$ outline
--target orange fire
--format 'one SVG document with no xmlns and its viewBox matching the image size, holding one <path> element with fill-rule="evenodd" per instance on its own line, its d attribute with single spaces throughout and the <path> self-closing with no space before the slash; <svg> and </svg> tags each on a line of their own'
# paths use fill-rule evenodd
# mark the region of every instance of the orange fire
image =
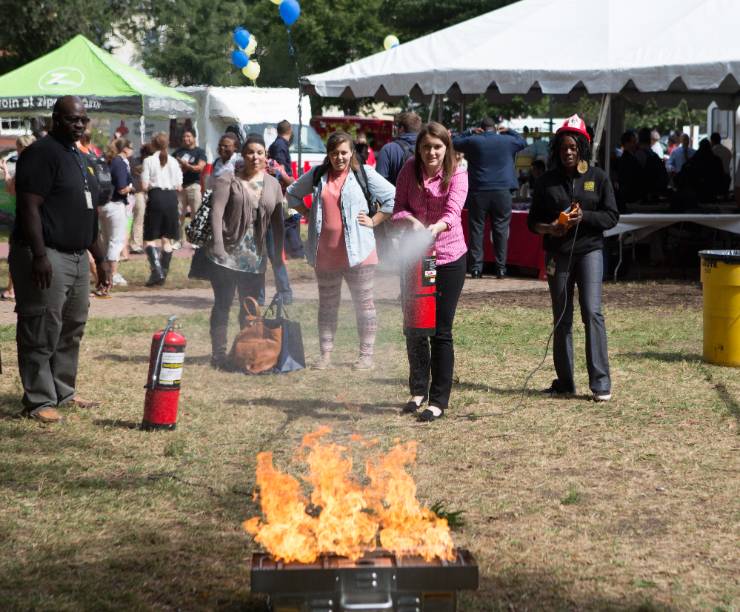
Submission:
<svg viewBox="0 0 740 612">
<path fill-rule="evenodd" d="M 366 485 L 362 485 L 353 473 L 353 463 L 346 446 L 321 441 L 331 430 L 326 426 L 304 437 L 296 458 L 307 463 L 308 473 L 303 479 L 312 489 L 309 497 L 304 494 L 299 480 L 273 467 L 272 452 L 258 453 L 256 475 L 263 518 L 255 517 L 244 522 L 243 527 L 274 557 L 281 561 L 314 562 L 321 554 L 335 554 L 355 560 L 379 546 L 400 557 L 420 556 L 429 561 L 437 558 L 454 560 L 453 543 L 447 521 L 421 505 L 416 497 L 416 485 L 406 469 L 416 461 L 416 442 L 398 444 L 387 453 L 368 460 L 365 467 Z M 353 435 L 352 440 L 367 449 L 377 443 Z"/>
</svg>

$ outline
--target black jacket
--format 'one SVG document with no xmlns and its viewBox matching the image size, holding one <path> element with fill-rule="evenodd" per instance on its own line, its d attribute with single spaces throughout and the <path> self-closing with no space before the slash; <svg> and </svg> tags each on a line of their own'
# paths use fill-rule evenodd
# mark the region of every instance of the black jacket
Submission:
<svg viewBox="0 0 740 612">
<path fill-rule="evenodd" d="M 573 254 L 582 254 L 603 248 L 603 231 L 615 226 L 620 219 L 611 182 L 601 168 L 590 167 L 587 172 L 572 179 L 556 169 L 547 172 L 536 181 L 531 208 L 528 217 L 528 226 L 533 233 L 536 223 L 550 223 L 558 217 L 559 213 L 570 207 L 573 202 L 579 202 L 584 216 L 578 227 L 576 241 Z M 573 240 L 577 229 L 573 228 L 564 237 L 544 235 L 544 247 L 547 252 L 568 254 L 573 246 Z"/>
</svg>

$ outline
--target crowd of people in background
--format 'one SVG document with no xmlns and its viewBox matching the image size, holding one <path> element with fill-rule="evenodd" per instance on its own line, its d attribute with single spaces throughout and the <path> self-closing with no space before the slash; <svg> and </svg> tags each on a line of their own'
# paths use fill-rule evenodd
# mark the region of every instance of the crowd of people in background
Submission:
<svg viewBox="0 0 740 612">
<path fill-rule="evenodd" d="M 83 402 L 75 396 L 76 348 L 85 323 L 90 273 L 98 296 L 107 298 L 111 287 L 127 285 L 118 264 L 131 253 L 145 253 L 149 265 L 148 288 L 166 284 L 175 251 L 186 246 L 183 229 L 206 201 L 210 209 L 210 239 L 194 248 L 189 277 L 209 280 L 215 297 L 210 320 L 211 366 L 228 370 L 228 319 L 234 296 L 265 304 L 265 274 L 272 265 L 277 299 L 288 305 L 293 298 L 283 253 L 306 259 L 314 269 L 319 299 L 318 330 L 320 353 L 312 365 L 318 370 L 331 367 L 343 281 L 348 285 L 355 310 L 359 343 L 354 369 L 373 369 L 377 314 L 373 297 L 376 267 L 383 263 L 386 227 L 429 237 L 436 257 L 436 329 L 427 336 L 410 335 L 405 339 L 409 366 L 409 399 L 402 409 L 424 421 L 438 420 L 449 406 L 454 361 L 453 328 L 456 306 L 466 278 L 482 279 L 484 227 L 490 217 L 496 279 L 504 279 L 513 195 L 530 192 L 529 230 L 543 236 L 554 326 L 554 363 L 557 376 L 546 392 L 555 395 L 573 394 L 573 288 L 578 284 L 581 315 L 586 331 L 586 359 L 592 396 L 597 402 L 611 399 L 606 330 L 601 304 L 603 232 L 616 224 L 620 213 L 654 202 L 682 203 L 714 201 L 728 193 L 732 155 L 716 133 L 693 148 L 688 134 L 671 134 L 664 150 L 659 132 L 648 127 L 624 132 L 614 153 L 611 177 L 592 162 L 592 130 L 577 116 L 570 117 L 547 145 L 538 134 L 520 134 L 488 116 L 467 132 L 456 134 L 437 122 L 424 123 L 416 112 L 402 112 L 394 119 L 394 138 L 375 151 L 369 134 L 337 131 L 328 137 L 326 161 L 295 177 L 290 148 L 293 127 L 287 120 L 276 124 L 277 138 L 267 146 L 262 134 L 224 133 L 219 139 L 216 159 L 210 164 L 193 128 L 186 127 L 178 144 L 160 131 L 135 155 L 132 143 L 119 132 L 102 151 L 91 142 L 88 119 L 78 98 L 64 97 L 55 105 L 53 131 L 20 157 L 18 182 L 6 171 L 8 191 L 22 193 L 10 256 L 12 281 L 2 298 L 18 295 L 19 359 L 28 415 L 51 422 L 60 417 L 55 408 L 68 401 Z M 33 320 L 40 316 L 54 319 L 55 338 L 46 352 L 30 345 Z M 55 218 L 44 203 L 61 193 L 78 217 Z M 533 159 L 523 181 L 515 162 L 520 153 Z M 75 322 L 53 318 L 60 311 L 80 313 Z M 31 136 L 17 140 L 19 154 L 34 141 Z M 300 237 L 300 222 L 307 223 L 307 242 Z M 46 176 L 49 162 L 64 171 Z M 464 237 L 463 209 L 467 209 L 468 238 Z M 395 242 L 389 256 L 397 259 L 400 241 Z M 61 369 L 40 363 L 46 359 L 57 360 Z"/>
<path fill-rule="evenodd" d="M 658 131 L 646 127 L 637 131 L 628 129 L 621 136 L 620 145 L 614 152 L 613 177 L 618 205 L 622 212 L 638 212 L 640 208 L 662 202 L 671 209 L 682 211 L 696 208 L 701 203 L 710 203 L 728 199 L 728 194 L 731 182 L 731 165 L 732 151 L 722 144 L 720 133 L 714 133 L 700 141 L 698 149 L 693 148 L 690 136 L 684 132 L 669 135 L 667 148 L 663 148 Z"/>
</svg>

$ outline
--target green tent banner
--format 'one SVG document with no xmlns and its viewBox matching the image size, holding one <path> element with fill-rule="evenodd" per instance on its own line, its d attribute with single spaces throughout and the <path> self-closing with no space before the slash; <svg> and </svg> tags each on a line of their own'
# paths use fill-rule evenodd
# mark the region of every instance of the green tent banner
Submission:
<svg viewBox="0 0 740 612">
<path fill-rule="evenodd" d="M 57 98 L 64 95 L 75 95 L 81 97 L 89 112 L 129 115 L 143 115 L 154 118 L 165 118 L 180 115 L 190 115 L 195 112 L 196 102 L 193 98 L 161 83 L 155 79 L 134 68 L 123 63 L 81 35 L 77 35 L 61 47 L 35 60 L 0 77 L 0 115 L 12 116 L 48 114 Z"/>
</svg>

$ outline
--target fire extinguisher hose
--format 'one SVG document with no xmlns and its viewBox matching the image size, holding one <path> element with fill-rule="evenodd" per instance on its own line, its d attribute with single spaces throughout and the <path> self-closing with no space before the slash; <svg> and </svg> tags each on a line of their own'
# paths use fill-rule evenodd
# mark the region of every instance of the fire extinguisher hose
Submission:
<svg viewBox="0 0 740 612">
<path fill-rule="evenodd" d="M 159 375 L 164 347 L 168 333 L 174 328 L 174 323 L 177 318 L 175 314 L 168 318 L 167 324 L 162 332 L 158 347 L 155 361 L 150 379 L 145 386 L 145 388 L 154 390 L 159 380 Z"/>
</svg>

